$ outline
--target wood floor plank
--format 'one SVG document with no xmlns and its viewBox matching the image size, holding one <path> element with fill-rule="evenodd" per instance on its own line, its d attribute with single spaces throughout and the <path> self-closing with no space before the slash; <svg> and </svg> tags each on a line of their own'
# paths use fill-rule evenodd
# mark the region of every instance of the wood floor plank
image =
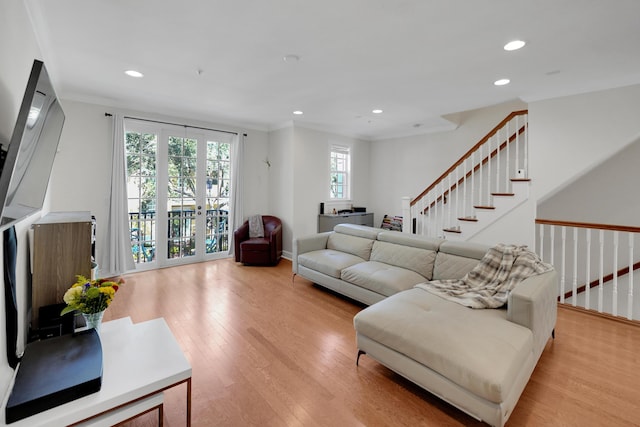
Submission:
<svg viewBox="0 0 640 427">
<path fill-rule="evenodd" d="M 226 259 L 126 275 L 126 280 L 105 316 L 105 321 L 129 315 L 135 323 L 163 316 L 193 367 L 193 426 L 474 426 L 484 425 L 365 356 L 355 366 L 356 348 L 352 317 L 365 306 L 323 289 L 300 277 L 292 281 L 291 263 L 283 259 L 277 267 L 248 267 Z M 640 426 L 640 327 L 560 307 L 555 339 L 548 342 L 545 351 L 509 421 L 508 426 Z M 165 427 L 185 426 L 185 385 L 167 392 L 165 399 Z M 157 414 L 151 413 L 125 423 L 130 427 L 157 426 Z"/>
</svg>

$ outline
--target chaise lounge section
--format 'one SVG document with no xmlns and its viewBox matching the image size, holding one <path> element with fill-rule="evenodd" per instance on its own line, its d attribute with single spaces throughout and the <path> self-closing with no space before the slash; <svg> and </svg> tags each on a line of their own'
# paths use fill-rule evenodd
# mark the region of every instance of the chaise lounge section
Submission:
<svg viewBox="0 0 640 427">
<path fill-rule="evenodd" d="M 478 266 L 490 247 L 478 244 L 425 238 L 367 227 L 342 224 L 335 227 L 334 231 L 296 239 L 294 243 L 294 272 L 316 283 L 369 305 L 354 317 L 359 360 L 363 353 L 474 417 L 494 426 L 503 426 L 512 412 L 554 330 L 557 312 L 557 273 L 552 270 L 526 278 L 508 293 L 506 306 L 487 309 L 473 309 L 444 298 L 421 287 L 428 280 L 459 279 Z"/>
</svg>

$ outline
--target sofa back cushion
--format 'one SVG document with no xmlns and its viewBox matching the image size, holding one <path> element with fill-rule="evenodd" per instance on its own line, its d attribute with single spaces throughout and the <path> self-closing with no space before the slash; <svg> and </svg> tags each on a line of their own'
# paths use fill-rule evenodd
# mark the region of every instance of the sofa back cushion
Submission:
<svg viewBox="0 0 640 427">
<path fill-rule="evenodd" d="M 352 224 L 344 223 L 342 224 L 337 224 L 334 228 L 334 232 L 344 234 L 375 240 L 381 229 L 357 224 Z"/>
<path fill-rule="evenodd" d="M 327 249 L 331 249 L 342 252 L 348 253 L 359 257 L 367 261 L 370 259 L 371 250 L 374 241 L 367 238 L 335 232 L 329 235 L 327 243 Z"/>
<path fill-rule="evenodd" d="M 426 278 L 427 280 L 431 280 L 433 275 L 434 262 L 436 258 L 436 252 L 433 250 L 424 249 L 381 241 L 375 241 L 372 248 L 370 260 L 384 263 L 410 270 L 415 272 Z"/>
<path fill-rule="evenodd" d="M 440 245 L 438 254 L 437 254 L 434 266 L 433 275 L 433 280 L 454 279 L 460 279 L 477 265 L 489 248 L 489 246 L 468 242 L 458 242 L 446 241 Z"/>
<path fill-rule="evenodd" d="M 435 251 L 437 251 L 439 247 L 446 240 L 437 238 L 427 237 L 394 231 L 383 231 L 378 234 L 377 239 L 381 241 L 407 246 Z"/>
</svg>

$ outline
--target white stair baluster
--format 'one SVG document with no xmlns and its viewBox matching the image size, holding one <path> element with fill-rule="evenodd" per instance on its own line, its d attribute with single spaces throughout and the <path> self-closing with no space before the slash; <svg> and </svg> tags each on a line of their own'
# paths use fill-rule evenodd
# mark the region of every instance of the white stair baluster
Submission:
<svg viewBox="0 0 640 427">
<path fill-rule="evenodd" d="M 613 278 L 612 301 L 612 314 L 616 317 L 618 312 L 617 308 L 618 298 L 618 255 L 619 235 L 619 231 L 614 231 L 613 236 L 613 244 L 614 248 L 613 261 Z"/>
<path fill-rule="evenodd" d="M 500 175 L 501 171 L 500 158 L 500 148 L 501 144 L 500 135 L 500 130 L 499 128 L 496 132 L 496 177 L 495 191 L 493 192 L 500 192 Z"/>
<path fill-rule="evenodd" d="M 484 144 L 482 144 L 479 148 L 479 153 L 480 157 L 478 175 L 479 180 L 478 193 L 478 200 L 477 205 L 483 205 L 483 152 L 483 148 Z"/>
<path fill-rule="evenodd" d="M 463 161 L 463 213 L 463 217 L 467 217 L 468 208 L 467 195 L 467 162 L 468 158 Z"/>
<path fill-rule="evenodd" d="M 525 126 L 524 137 L 524 145 L 525 143 L 524 152 L 524 163 L 525 177 L 529 175 L 528 160 L 528 114 L 525 114 L 524 119 L 525 119 L 524 128 Z"/>
<path fill-rule="evenodd" d="M 487 161 L 487 202 L 485 206 L 490 206 L 492 198 L 491 195 L 491 184 L 492 176 L 491 155 L 492 151 L 491 144 L 491 138 L 489 138 L 487 142 L 487 150 L 488 148 Z"/>
<path fill-rule="evenodd" d="M 516 116 L 515 121 L 516 135 L 515 144 L 516 142 L 515 149 L 515 164 L 514 168 L 516 171 L 521 168 L 520 167 L 520 158 L 519 153 L 520 147 L 519 149 L 520 142 L 519 133 L 520 135 L 519 128 L 519 117 L 521 116 Z"/>
<path fill-rule="evenodd" d="M 452 173 L 449 173 L 447 179 L 448 184 L 447 187 L 448 187 L 446 191 L 447 193 L 448 215 L 448 223 L 447 228 L 455 228 L 455 223 L 453 217 L 454 209 L 453 211 L 452 182 Z"/>
<path fill-rule="evenodd" d="M 510 120 L 506 125 L 506 144 L 505 151 L 506 155 L 505 158 L 505 172 L 504 177 L 505 187 L 505 192 L 511 192 L 511 186 L 510 179 L 513 175 L 510 170 L 510 142 L 509 144 L 510 138 Z"/>
<path fill-rule="evenodd" d="M 471 211 L 475 217 L 475 208 L 474 210 L 475 202 L 475 165 L 474 161 L 475 155 L 475 151 L 474 151 L 471 156 L 471 160 L 470 164 L 471 170 L 471 203 L 470 207 Z"/>
<path fill-rule="evenodd" d="M 544 260 L 544 224 L 539 224 L 539 247 L 535 249 L 538 252 L 541 259 Z"/>
<path fill-rule="evenodd" d="M 578 270 L 578 228 L 574 227 L 573 230 L 573 271 L 572 288 L 573 302 L 573 306 L 577 305 L 578 294 L 577 290 Z"/>
<path fill-rule="evenodd" d="M 598 312 L 603 313 L 603 289 L 604 267 L 604 231 L 600 229 L 599 236 L 599 243 L 600 251 L 599 256 L 600 254 L 599 261 L 599 277 L 598 298 Z"/>
<path fill-rule="evenodd" d="M 561 287 L 560 302 L 563 303 L 565 302 L 565 295 L 566 273 L 566 227 L 562 225 L 561 232 L 561 275 Z"/>
<path fill-rule="evenodd" d="M 634 258 L 633 254 L 634 250 L 634 233 L 629 232 L 628 235 L 629 259 L 628 289 L 627 314 L 627 319 L 632 321 L 633 317 L 634 282 L 633 278 L 634 274 Z"/>
<path fill-rule="evenodd" d="M 460 186 L 459 177 L 459 169 L 460 165 L 458 165 L 455 170 L 456 174 L 455 181 L 455 215 L 456 223 L 458 223 L 458 219 L 460 216 L 460 204 L 459 195 L 460 191 L 459 190 Z"/>
<path fill-rule="evenodd" d="M 550 263 L 555 266 L 555 230 L 556 226 L 552 225 L 550 225 L 550 259 Z"/>
<path fill-rule="evenodd" d="M 426 204 L 426 208 L 428 209 L 425 214 L 426 216 L 425 233 L 429 236 L 433 236 L 432 232 L 433 228 L 432 229 L 433 215 L 433 211 L 431 207 L 432 199 L 431 201 L 431 196 L 432 192 L 430 191 L 427 196 Z"/>
<path fill-rule="evenodd" d="M 591 285 L 590 287 L 591 279 L 591 229 L 587 228 L 586 231 L 586 247 L 587 251 L 586 256 L 586 267 L 585 278 L 586 282 L 585 306 L 586 309 L 590 309 L 590 297 L 591 291 L 590 293 Z"/>
<path fill-rule="evenodd" d="M 442 234 L 440 230 L 441 212 L 442 206 L 441 204 L 442 200 L 441 198 L 439 203 L 438 198 L 438 192 L 437 190 L 435 195 L 434 193 L 434 198 L 435 202 L 434 207 L 434 211 L 436 216 L 435 221 L 435 226 L 436 224 L 434 231 L 435 232 L 434 237 L 438 237 Z M 436 189 L 438 189 L 440 185 L 436 185 Z"/>
</svg>

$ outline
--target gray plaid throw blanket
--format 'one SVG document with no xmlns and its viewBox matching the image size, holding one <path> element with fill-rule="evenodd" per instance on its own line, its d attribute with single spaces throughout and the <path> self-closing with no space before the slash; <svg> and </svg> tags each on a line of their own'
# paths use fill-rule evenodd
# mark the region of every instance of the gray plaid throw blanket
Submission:
<svg viewBox="0 0 640 427">
<path fill-rule="evenodd" d="M 521 281 L 531 276 L 544 273 L 553 269 L 551 265 L 541 261 L 538 255 L 526 249 L 526 246 L 519 246 L 499 244 L 489 250 L 475 268 L 460 279 L 436 280 L 419 284 L 415 286 L 444 298 L 471 308 L 497 308 L 503 306 L 507 301 L 508 293 Z"/>
</svg>

